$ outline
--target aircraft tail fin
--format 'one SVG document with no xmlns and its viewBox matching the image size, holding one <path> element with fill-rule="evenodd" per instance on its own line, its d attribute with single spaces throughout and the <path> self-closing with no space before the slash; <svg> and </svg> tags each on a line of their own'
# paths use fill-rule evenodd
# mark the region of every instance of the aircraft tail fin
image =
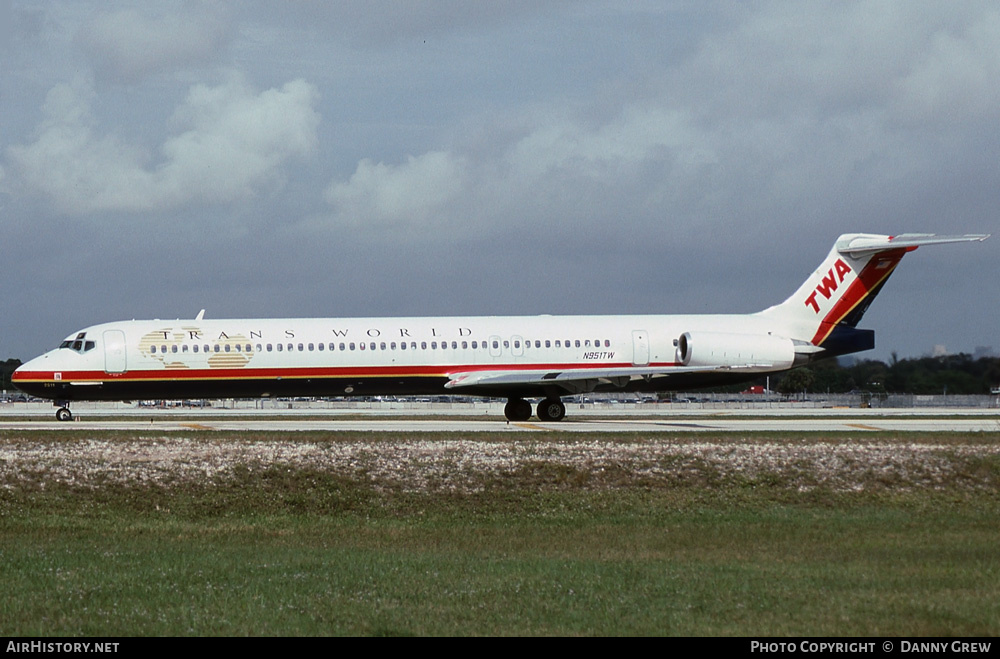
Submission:
<svg viewBox="0 0 1000 659">
<path fill-rule="evenodd" d="M 824 348 L 831 354 L 844 354 L 874 347 L 873 332 L 855 329 L 869 306 L 905 254 L 925 245 L 981 241 L 990 235 L 975 234 L 944 236 L 929 234 L 903 234 L 895 236 L 868 234 L 845 234 L 840 236 L 824 261 L 788 299 L 757 314 L 781 323 L 796 338 Z"/>
</svg>

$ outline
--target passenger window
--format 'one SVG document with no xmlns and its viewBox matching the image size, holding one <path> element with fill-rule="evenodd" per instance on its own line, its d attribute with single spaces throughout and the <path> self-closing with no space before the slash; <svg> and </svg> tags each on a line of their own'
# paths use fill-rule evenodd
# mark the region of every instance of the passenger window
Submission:
<svg viewBox="0 0 1000 659">
<path fill-rule="evenodd" d="M 324 351 L 325 349 L 325 348 L 324 344 L 320 343 L 318 344 L 317 345 L 317 349 L 320 351 Z"/>
<path fill-rule="evenodd" d="M 386 343 L 384 342 L 380 342 L 379 347 L 380 350 L 386 350 Z"/>
<path fill-rule="evenodd" d="M 235 351 L 238 352 L 242 352 L 242 348 L 241 344 L 235 344 Z"/>
<path fill-rule="evenodd" d="M 276 346 L 277 351 L 281 352 L 282 350 L 283 352 L 283 344 L 278 343 Z"/>
<path fill-rule="evenodd" d="M 494 340 L 492 343 L 492 347 L 495 349 L 499 349 L 499 345 L 498 341 Z"/>
<path fill-rule="evenodd" d="M 427 348 L 427 343 L 425 342 L 421 342 L 421 349 L 426 350 Z"/>
<path fill-rule="evenodd" d="M 545 346 L 546 348 L 550 348 L 551 346 L 551 341 L 549 340 L 545 340 Z"/>
<path fill-rule="evenodd" d="M 468 347 L 468 342 L 466 341 L 462 341 L 462 347 L 463 349 L 467 349 Z"/>
<path fill-rule="evenodd" d="M 309 343 L 308 346 L 308 350 L 310 351 L 314 351 L 314 347 L 315 347 L 313 343 Z"/>
<path fill-rule="evenodd" d="M 355 343 L 351 342 L 349 345 L 350 352 L 355 350 Z"/>
<path fill-rule="evenodd" d="M 342 351 L 346 350 L 345 349 L 345 345 L 344 343 L 340 343 L 339 345 L 339 349 Z M 353 343 L 351 349 L 353 350 Z"/>
</svg>

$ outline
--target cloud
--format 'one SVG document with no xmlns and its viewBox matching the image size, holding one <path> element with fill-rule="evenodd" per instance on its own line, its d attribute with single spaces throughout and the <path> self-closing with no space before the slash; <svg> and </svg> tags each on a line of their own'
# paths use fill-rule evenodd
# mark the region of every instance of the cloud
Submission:
<svg viewBox="0 0 1000 659">
<path fill-rule="evenodd" d="M 98 211 L 144 211 L 174 207 L 196 202 L 223 203 L 246 199 L 283 182 L 283 168 L 290 159 L 306 156 L 315 150 L 319 115 L 313 108 L 318 96 L 314 87 L 301 79 L 258 93 L 238 79 L 218 86 L 194 85 L 170 122 L 178 132 L 161 144 L 159 161 L 154 162 L 147 148 L 125 142 L 113 134 L 99 134 L 91 106 L 94 91 L 80 79 L 72 84 L 59 84 L 48 93 L 34 142 L 8 148 L 9 167 L 27 190 L 45 197 L 63 214 L 77 214 Z"/>
<path fill-rule="evenodd" d="M 996 83 L 1000 73 L 1000 11 L 990 11 L 966 25 L 951 29 L 942 28 L 934 31 L 925 47 L 908 70 L 893 86 L 895 94 L 895 109 L 899 115 L 913 123 L 950 123 L 957 119 L 973 119 L 995 116 L 1000 105 L 1000 91 Z"/>
<path fill-rule="evenodd" d="M 1000 71 L 1000 19 L 987 5 L 960 19 L 947 10 L 924 5 L 795 7 L 776 2 L 741 14 L 724 28 L 706 32 L 699 45 L 661 67 L 638 94 L 606 95 L 571 105 L 558 96 L 510 111 L 503 119 L 484 113 L 475 125 L 467 119 L 446 150 L 435 146 L 398 164 L 361 159 L 351 177 L 330 182 L 325 198 L 334 208 L 326 223 L 447 228 L 452 239 L 516 228 L 525 243 L 551 244 L 546 237 L 558 234 L 575 249 L 574 236 L 588 236 L 610 248 L 627 235 L 643 237 L 631 246 L 652 252 L 669 244 L 689 244 L 706 235 L 718 236 L 709 249 L 732 250 L 748 239 L 767 247 L 769 231 L 795 231 L 823 243 L 837 230 L 899 231 L 900 223 L 924 223 L 924 230 L 946 230 L 930 212 L 914 217 L 915 206 L 899 202 L 925 198 L 944 172 L 970 170 L 967 178 L 983 176 L 960 159 L 979 138 L 972 122 L 998 118 L 1000 93 L 992 82 Z M 460 175 L 438 176 L 446 163 Z"/>
<path fill-rule="evenodd" d="M 432 224 L 443 208 L 460 189 L 464 165 L 462 158 L 439 150 L 416 157 L 409 157 L 405 163 L 393 166 L 364 159 L 359 164 L 348 182 L 333 182 L 328 186 L 324 196 L 344 221 L 369 225 Z"/>
<path fill-rule="evenodd" d="M 135 83 L 152 74 L 211 61 L 228 42 L 230 33 L 225 10 L 213 3 L 185 3 L 180 7 L 172 7 L 164 10 L 164 14 L 153 16 L 135 8 L 99 13 L 81 27 L 76 36 L 77 42 L 92 60 L 98 79 L 127 84 Z"/>
<path fill-rule="evenodd" d="M 652 106 L 629 105 L 603 124 L 546 113 L 527 118 L 521 130 L 481 131 L 504 135 L 505 141 L 485 150 L 467 143 L 446 151 L 430 151 L 395 165 L 363 159 L 348 180 L 333 180 L 324 194 L 334 213 L 326 221 L 333 226 L 390 226 L 417 230 L 448 228 L 450 238 L 489 233 L 520 227 L 546 236 L 562 227 L 608 231 L 610 220 L 648 222 L 651 198 L 662 206 L 664 196 L 685 197 L 687 184 L 718 159 L 710 146 L 681 113 Z M 426 239 L 434 239 L 434 233 L 424 232 Z"/>
<path fill-rule="evenodd" d="M 283 19 L 289 16 L 295 23 L 313 28 L 321 26 L 339 39 L 346 39 L 360 49 L 378 49 L 397 42 L 418 39 L 438 38 L 471 30 L 480 31 L 508 24 L 521 24 L 532 17 L 566 4 L 564 0 L 549 1 L 529 0 L 506 0 L 502 2 L 468 2 L 464 0 L 369 0 L 365 2 L 340 2 L 288 3 L 278 18 Z"/>
</svg>

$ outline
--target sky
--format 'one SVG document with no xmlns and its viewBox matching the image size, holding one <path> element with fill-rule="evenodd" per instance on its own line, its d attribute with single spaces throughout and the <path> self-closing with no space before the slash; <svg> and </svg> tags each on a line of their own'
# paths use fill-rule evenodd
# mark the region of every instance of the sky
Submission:
<svg viewBox="0 0 1000 659">
<path fill-rule="evenodd" d="M 0 256 L 3 272 L 0 358 L 30 359 L 86 325 L 132 318 L 192 318 L 204 307 L 209 318 L 754 312 L 783 300 L 815 269 L 841 233 L 995 233 L 1000 197 L 1000 6 L 993 2 L 812 2 L 367 0 L 363 2 L 0 1 Z M 906 257 L 860 324 L 876 331 L 875 358 L 922 356 L 941 343 L 952 353 L 997 348 L 999 235 L 983 243 L 926 247 Z"/>
</svg>

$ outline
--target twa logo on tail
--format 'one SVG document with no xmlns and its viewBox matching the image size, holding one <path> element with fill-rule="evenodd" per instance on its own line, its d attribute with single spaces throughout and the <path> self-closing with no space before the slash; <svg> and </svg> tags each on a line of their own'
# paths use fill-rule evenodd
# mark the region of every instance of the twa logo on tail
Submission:
<svg viewBox="0 0 1000 659">
<path fill-rule="evenodd" d="M 817 294 L 821 294 L 825 299 L 829 300 L 840 284 L 844 282 L 846 275 L 852 272 L 850 268 L 842 259 L 838 258 L 832 268 L 830 268 L 827 275 L 823 277 L 820 283 L 811 293 L 806 299 L 804 303 L 806 307 L 811 307 L 816 314 L 820 313 L 820 308 L 817 298 Z"/>
</svg>

